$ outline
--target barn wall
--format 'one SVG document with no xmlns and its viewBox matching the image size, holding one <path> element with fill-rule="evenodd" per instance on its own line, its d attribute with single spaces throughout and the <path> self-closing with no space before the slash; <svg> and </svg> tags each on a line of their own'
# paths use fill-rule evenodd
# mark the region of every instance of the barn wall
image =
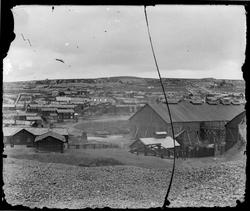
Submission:
<svg viewBox="0 0 250 211">
<path fill-rule="evenodd" d="M 209 143 L 215 143 L 215 142 L 219 144 L 223 142 L 225 142 L 225 132 L 226 134 L 225 127 L 226 121 L 210 121 L 206 122 L 201 122 L 201 126 L 200 137 L 202 141 L 206 141 Z"/>
<path fill-rule="evenodd" d="M 182 130 L 185 130 L 186 132 L 187 133 L 183 134 L 181 143 L 185 144 L 186 145 L 192 143 L 190 144 L 197 143 L 199 138 L 200 141 L 199 133 L 200 135 L 200 122 L 178 122 L 180 123 L 176 123 L 172 124 L 174 125 L 175 134 L 176 134 Z M 172 134 L 171 132 L 168 134 Z"/>
<path fill-rule="evenodd" d="M 184 129 L 188 132 L 180 138 L 182 144 L 187 145 L 192 145 L 197 144 L 204 141 L 214 143 L 214 141 L 220 143 L 225 141 L 225 121 L 215 121 L 205 122 L 199 121 L 201 122 L 175 122 L 173 123 L 175 135 L 179 132 Z M 150 106 L 146 105 L 131 118 L 130 119 L 130 133 L 132 138 L 147 137 L 152 137 L 155 131 L 167 131 L 168 135 L 172 136 L 171 124 L 164 121 L 161 118 Z"/>
<path fill-rule="evenodd" d="M 44 139 L 36 142 L 37 149 L 45 151 L 56 152 L 61 152 L 63 148 L 64 143 L 52 137 L 48 137 Z"/>
<path fill-rule="evenodd" d="M 130 119 L 130 133 L 133 138 L 144 137 L 151 137 L 153 136 L 155 131 L 167 131 L 167 132 L 171 137 L 172 133 L 171 124 L 166 122 L 162 120 L 160 116 L 148 106 L 147 105 L 143 108 L 136 114 Z M 199 135 L 200 127 L 200 122 L 175 122 L 173 124 L 175 135 L 179 132 L 184 129 L 188 131 L 189 131 L 189 135 L 190 139 L 195 140 L 197 139 L 197 132 Z"/>
<path fill-rule="evenodd" d="M 225 128 L 226 128 L 226 135 L 225 139 L 226 143 L 226 149 L 228 149 L 234 145 L 235 143 L 239 141 L 239 131 L 238 126 L 245 117 L 246 119 L 246 115 L 245 112 L 244 112 L 237 116 L 229 122 L 228 123 Z"/>
<path fill-rule="evenodd" d="M 11 140 L 14 145 L 26 145 L 33 146 L 34 141 L 35 137 L 34 135 L 25 130 L 22 130 L 20 131 L 13 136 Z"/>
<path fill-rule="evenodd" d="M 154 132 L 157 131 L 166 131 L 166 123 L 147 105 L 144 107 L 139 111 L 129 120 L 130 124 L 130 133 L 133 138 L 142 137 L 152 137 Z"/>
</svg>

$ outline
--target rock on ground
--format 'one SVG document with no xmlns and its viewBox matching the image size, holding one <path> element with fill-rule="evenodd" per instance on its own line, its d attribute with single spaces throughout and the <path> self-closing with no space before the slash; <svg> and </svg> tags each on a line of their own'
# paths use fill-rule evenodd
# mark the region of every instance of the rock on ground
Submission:
<svg viewBox="0 0 250 211">
<path fill-rule="evenodd" d="M 23 205 L 28 207 L 69 208 L 75 209 L 88 207 L 139 208 L 158 207 L 162 206 L 168 185 L 171 172 L 171 169 L 149 169 L 131 166 L 80 167 L 62 164 L 48 163 L 42 163 L 37 161 L 9 158 L 4 159 L 3 173 L 5 198 L 8 203 L 12 205 Z M 245 161 L 231 161 L 222 163 L 207 165 L 205 167 L 193 168 L 177 168 L 175 174 L 169 198 L 171 202 L 171 207 L 190 207 L 194 206 L 198 207 L 203 206 L 209 207 L 218 206 L 236 206 L 236 199 L 244 201 L 245 185 Z"/>
</svg>

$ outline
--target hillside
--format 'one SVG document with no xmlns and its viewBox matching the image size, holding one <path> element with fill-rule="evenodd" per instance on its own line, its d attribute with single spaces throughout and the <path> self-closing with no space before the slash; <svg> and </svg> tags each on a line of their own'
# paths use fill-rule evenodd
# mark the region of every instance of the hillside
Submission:
<svg viewBox="0 0 250 211">
<path fill-rule="evenodd" d="M 135 167 L 136 166 L 120 166 L 88 167 L 79 167 L 70 165 L 40 162 L 31 160 L 8 158 L 4 160 L 3 176 L 4 180 L 4 185 L 3 189 L 8 203 L 12 205 L 24 205 L 32 208 L 36 207 L 40 208 L 44 207 L 53 208 L 65 208 L 76 209 L 89 207 L 94 208 L 98 207 L 127 208 L 139 208 L 158 207 L 162 206 L 168 185 L 171 171 L 171 166 L 164 169 Z M 242 160 L 211 164 L 203 167 L 195 167 L 177 168 L 175 174 L 169 198 L 171 202 L 171 207 L 193 207 L 236 206 L 236 200 L 244 201 L 244 194 L 246 177 L 245 176 L 245 164 Z"/>
</svg>

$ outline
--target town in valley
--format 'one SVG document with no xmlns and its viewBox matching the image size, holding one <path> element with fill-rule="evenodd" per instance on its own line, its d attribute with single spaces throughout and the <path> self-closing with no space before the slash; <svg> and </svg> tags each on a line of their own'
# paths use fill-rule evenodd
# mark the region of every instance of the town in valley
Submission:
<svg viewBox="0 0 250 211">
<path fill-rule="evenodd" d="M 247 120 L 244 72 L 246 37 L 246 13 L 244 5 L 191 5 L 121 6 L 38 6 L 24 5 L 11 8 L 15 27 L 11 35 L 14 39 L 4 59 L 2 95 L 3 172 L 3 200 L 7 206 L 23 206 L 29 208 L 83 209 L 88 207 L 93 208 L 133 208 L 166 207 L 167 201 L 169 207 L 235 207 L 246 202 L 246 164 Z"/>
<path fill-rule="evenodd" d="M 3 106 L 3 129 L 6 143 L 13 147 L 24 145 L 47 151 L 66 151 L 71 148 L 120 147 L 125 145 L 131 153 L 151 154 L 162 157 L 173 157 L 173 142 L 172 138 L 166 141 L 165 137 L 173 137 L 170 127 L 169 117 L 164 96 L 158 79 L 130 77 L 112 77 L 110 78 L 84 79 L 71 79 L 45 80 L 4 83 Z M 222 80 L 210 78 L 203 79 L 164 79 L 166 94 L 173 120 L 176 140 L 176 152 L 178 157 L 214 156 L 218 154 L 222 154 L 240 140 L 244 140 L 244 133 L 232 131 L 231 127 L 236 127 L 240 124 L 245 125 L 245 113 L 244 108 L 245 102 L 244 81 L 238 80 Z M 51 140 L 47 143 L 42 140 L 52 133 L 61 136 L 61 142 Z M 114 137 L 111 144 L 108 139 L 113 136 L 118 137 L 116 142 Z M 121 136 L 127 140 L 120 143 Z M 44 135 L 43 139 L 38 138 Z"/>
</svg>

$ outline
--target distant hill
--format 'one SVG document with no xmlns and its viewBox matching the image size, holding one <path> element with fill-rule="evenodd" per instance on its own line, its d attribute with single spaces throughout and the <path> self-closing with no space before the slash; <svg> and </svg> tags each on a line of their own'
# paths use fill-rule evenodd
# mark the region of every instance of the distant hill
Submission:
<svg viewBox="0 0 250 211">
<path fill-rule="evenodd" d="M 204 81 L 213 81 L 217 80 L 217 79 L 210 77 L 208 78 L 202 78 L 199 80 Z"/>
<path fill-rule="evenodd" d="M 158 82 L 159 78 L 148 78 L 132 76 L 114 76 L 112 77 L 92 78 L 88 78 L 68 79 L 55 79 L 35 80 L 27 81 L 7 82 L 3 82 L 4 84 L 27 83 L 45 84 L 53 82 L 56 83 L 93 83 L 98 82 L 96 83 L 114 82 L 114 83 L 118 82 L 127 83 L 131 83 L 135 82 L 138 83 L 143 83 Z M 195 81 L 212 82 L 216 82 L 224 80 L 224 81 L 229 82 L 242 82 L 242 80 L 237 80 L 221 79 L 217 79 L 210 77 L 208 78 L 203 78 L 199 79 L 195 78 L 162 78 L 164 82 L 171 81 L 191 81 L 189 82 Z"/>
</svg>

